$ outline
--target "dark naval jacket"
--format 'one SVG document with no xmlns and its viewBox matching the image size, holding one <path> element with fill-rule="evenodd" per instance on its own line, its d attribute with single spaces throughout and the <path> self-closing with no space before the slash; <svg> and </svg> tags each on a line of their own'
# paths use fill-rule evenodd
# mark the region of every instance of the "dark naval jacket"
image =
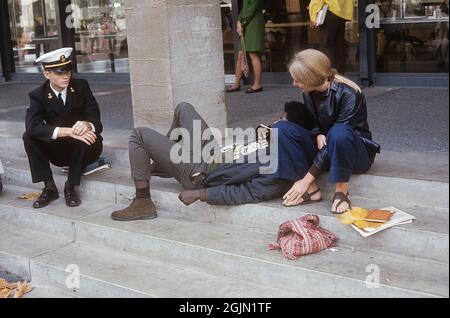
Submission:
<svg viewBox="0 0 450 318">
<path fill-rule="evenodd" d="M 94 125 L 96 134 L 100 139 L 103 128 L 100 118 L 100 114 L 99 107 L 86 80 L 78 79 L 72 79 L 68 87 L 66 101 L 64 106 L 55 94 L 50 86 L 50 82 L 48 80 L 41 86 L 29 94 L 30 100 L 30 106 L 26 114 L 26 130 L 30 137 L 46 142 L 51 142 L 54 131 L 56 127 L 72 128 L 77 121 L 87 121 Z"/>
<path fill-rule="evenodd" d="M 361 139 L 366 147 L 372 160 L 374 159 L 376 154 L 380 152 L 380 146 L 372 140 L 372 136 L 367 119 L 367 108 L 365 96 L 360 92 L 355 92 L 353 88 L 343 83 L 333 81 L 328 92 L 323 93 L 315 92 L 303 94 L 305 104 L 315 117 L 315 127 L 311 133 L 316 136 L 320 134 L 327 136 L 330 129 L 337 123 L 349 125 Z M 329 159 L 327 149 L 325 146 L 318 154 L 313 164 L 319 169 L 323 171 L 329 169 Z"/>
</svg>

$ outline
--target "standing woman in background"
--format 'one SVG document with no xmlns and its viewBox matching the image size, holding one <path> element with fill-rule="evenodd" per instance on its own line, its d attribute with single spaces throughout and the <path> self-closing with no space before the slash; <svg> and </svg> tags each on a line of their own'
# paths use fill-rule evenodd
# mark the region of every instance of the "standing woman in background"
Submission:
<svg viewBox="0 0 450 318">
<path fill-rule="evenodd" d="M 345 38 L 346 24 L 347 21 L 352 21 L 354 10 L 354 0 L 311 0 L 309 7 L 310 18 L 312 27 L 316 27 L 316 21 L 319 11 L 326 5 L 328 5 L 328 10 L 324 22 L 320 27 L 320 50 L 327 55 L 330 59 L 334 68 L 341 74 L 345 71 L 346 57 L 346 42 Z"/>
<path fill-rule="evenodd" d="M 240 91 L 240 84 L 243 74 L 242 68 L 244 61 L 244 50 L 249 53 L 253 68 L 254 74 L 254 84 L 245 92 L 249 94 L 263 91 L 261 80 L 262 76 L 262 67 L 261 56 L 264 52 L 265 36 L 265 22 L 263 12 L 263 6 L 264 0 L 244 0 L 243 7 L 239 15 L 237 26 L 237 32 L 239 36 L 244 38 L 245 47 L 242 47 L 242 40 L 241 43 L 236 68 L 236 77 L 235 84 L 227 92 L 233 92 Z"/>
</svg>

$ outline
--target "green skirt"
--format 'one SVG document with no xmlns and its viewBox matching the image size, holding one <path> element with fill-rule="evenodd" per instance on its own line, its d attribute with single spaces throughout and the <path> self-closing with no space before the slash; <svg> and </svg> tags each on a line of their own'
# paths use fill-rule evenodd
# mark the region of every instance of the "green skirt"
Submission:
<svg viewBox="0 0 450 318">
<path fill-rule="evenodd" d="M 245 50 L 248 52 L 256 52 L 263 53 L 265 46 L 265 21 L 262 12 L 256 14 L 251 21 L 247 26 L 244 31 Z M 244 49 L 240 42 L 239 48 L 242 52 Z"/>
</svg>

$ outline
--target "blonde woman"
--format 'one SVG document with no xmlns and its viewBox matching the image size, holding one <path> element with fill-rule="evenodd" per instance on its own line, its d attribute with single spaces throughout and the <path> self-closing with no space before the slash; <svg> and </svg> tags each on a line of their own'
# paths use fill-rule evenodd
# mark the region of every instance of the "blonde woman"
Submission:
<svg viewBox="0 0 450 318">
<path fill-rule="evenodd" d="M 304 102 L 308 108 L 315 116 L 315 128 L 309 133 L 316 145 L 316 155 L 306 175 L 297 182 L 283 198 L 285 206 L 293 206 L 318 201 L 322 199 L 316 180 L 323 170 L 330 170 L 329 182 L 335 184 L 335 193 L 331 209 L 332 214 L 342 214 L 353 206 L 349 198 L 349 182 L 352 175 L 368 172 L 374 161 L 376 153 L 380 153 L 380 146 L 372 141 L 372 137 L 367 120 L 367 112 L 366 101 L 359 86 L 345 77 L 338 75 L 331 65 L 329 58 L 324 54 L 316 50 L 309 49 L 296 54 L 289 68 L 290 73 L 294 80 L 293 85 L 303 91 Z M 282 126 L 278 133 L 282 136 L 284 132 Z M 310 153 L 312 149 L 305 149 L 305 153 Z M 299 158 L 301 162 L 306 158 Z"/>
</svg>

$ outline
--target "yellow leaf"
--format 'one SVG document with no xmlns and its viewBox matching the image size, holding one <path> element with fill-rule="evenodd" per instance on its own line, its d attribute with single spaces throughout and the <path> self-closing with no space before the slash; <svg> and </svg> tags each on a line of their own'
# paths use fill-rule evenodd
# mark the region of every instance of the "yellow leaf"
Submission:
<svg viewBox="0 0 450 318">
<path fill-rule="evenodd" d="M 17 284 L 13 283 L 9 283 L 9 282 L 3 279 L 0 279 L 0 290 L 7 288 L 8 289 L 15 289 L 17 286 Z"/>
<path fill-rule="evenodd" d="M 24 200 L 33 201 L 37 199 L 38 199 L 41 194 L 42 193 L 37 192 L 33 192 L 31 193 L 23 194 L 23 195 L 19 197 L 19 199 Z"/>
<path fill-rule="evenodd" d="M 17 287 L 15 291 L 14 298 L 20 298 L 27 293 L 28 293 L 33 289 L 29 283 L 25 282 L 21 283 L 22 282 L 19 282 Z"/>
<path fill-rule="evenodd" d="M 361 229 L 374 228 L 378 228 L 382 226 L 384 224 L 382 223 L 370 222 L 362 220 L 356 220 L 354 224 Z"/>
<path fill-rule="evenodd" d="M 363 208 L 359 207 L 353 207 L 350 212 L 354 219 L 357 220 L 363 219 L 367 217 L 369 212 L 369 211 Z"/>
<path fill-rule="evenodd" d="M 338 219 L 342 224 L 349 225 L 354 223 L 354 219 L 350 212 L 350 210 L 348 210 L 348 211 L 336 217 L 338 218 Z"/>
<path fill-rule="evenodd" d="M 367 217 L 368 213 L 370 213 L 366 209 L 358 207 L 353 207 L 352 209 L 347 211 L 341 215 L 337 217 L 340 222 L 346 225 L 349 225 L 354 223 L 359 220 L 362 220 Z"/>
<path fill-rule="evenodd" d="M 8 298 L 10 296 L 11 292 L 11 290 L 6 288 L 5 289 L 1 289 L 0 292 L 0 298 Z"/>
</svg>

